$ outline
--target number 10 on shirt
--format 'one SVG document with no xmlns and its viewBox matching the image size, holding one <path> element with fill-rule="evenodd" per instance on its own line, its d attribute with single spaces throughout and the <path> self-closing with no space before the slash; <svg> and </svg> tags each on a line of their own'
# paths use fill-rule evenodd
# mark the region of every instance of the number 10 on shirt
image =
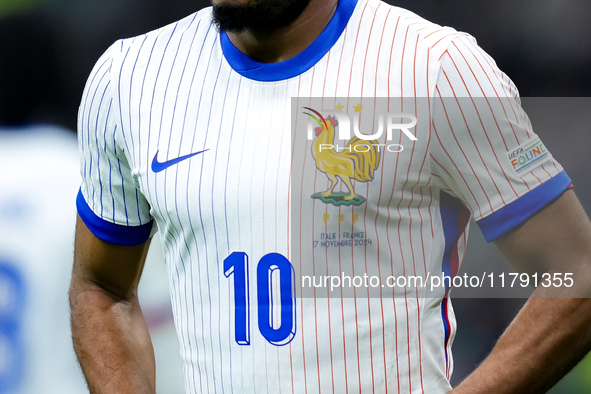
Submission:
<svg viewBox="0 0 591 394">
<path fill-rule="evenodd" d="M 258 325 L 261 335 L 270 343 L 276 346 L 282 346 L 288 344 L 294 338 L 296 331 L 296 304 L 294 288 L 294 270 L 287 258 L 277 253 L 269 253 L 261 258 L 257 265 L 256 274 L 257 301 L 258 307 Z M 234 252 L 224 260 L 224 274 L 228 279 L 232 274 L 234 278 L 235 340 L 240 345 L 250 345 L 250 305 L 249 274 L 249 259 L 247 254 L 243 252 Z M 280 299 L 279 309 L 280 313 L 279 325 L 272 323 L 276 320 L 272 314 L 277 310 L 272 305 Z M 277 294 L 277 286 L 272 282 L 279 277 L 279 294 Z"/>
</svg>

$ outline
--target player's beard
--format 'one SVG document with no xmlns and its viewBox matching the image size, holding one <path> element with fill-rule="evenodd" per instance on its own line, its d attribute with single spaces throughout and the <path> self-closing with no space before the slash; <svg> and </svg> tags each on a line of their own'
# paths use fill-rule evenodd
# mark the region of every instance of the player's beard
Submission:
<svg viewBox="0 0 591 394">
<path fill-rule="evenodd" d="M 252 0 L 245 4 L 219 4 L 213 6 L 213 19 L 220 31 L 239 33 L 246 30 L 263 33 L 269 33 L 283 27 L 287 26 L 297 19 L 308 5 L 311 0 Z"/>
</svg>

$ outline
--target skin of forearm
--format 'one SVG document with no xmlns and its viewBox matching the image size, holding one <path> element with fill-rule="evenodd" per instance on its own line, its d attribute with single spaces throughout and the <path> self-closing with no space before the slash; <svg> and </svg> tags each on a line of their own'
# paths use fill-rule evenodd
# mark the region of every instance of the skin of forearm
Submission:
<svg viewBox="0 0 591 394">
<path fill-rule="evenodd" d="M 112 394 L 155 393 L 155 364 L 153 348 L 145 321 L 136 295 L 122 299 L 94 284 L 74 279 L 70 289 L 70 299 L 73 341 L 75 351 L 92 394 Z"/>
<path fill-rule="evenodd" d="M 545 392 L 559 380 L 591 350 L 591 300 L 587 298 L 534 298 L 544 295 L 544 289 L 538 289 L 517 316 L 500 339 L 488 358 L 463 382 L 451 392 L 455 394 L 500 393 L 538 393 Z"/>
<path fill-rule="evenodd" d="M 468 378 L 452 391 L 454 394 L 503 393 L 541 393 L 547 390 L 559 380 L 591 350 L 591 256 L 591 225 L 584 210 L 572 190 L 568 190 L 520 227 L 495 241 L 496 244 L 518 272 L 536 273 L 540 276 L 545 273 L 553 274 L 571 273 L 574 286 L 549 287 L 539 286 L 500 339 L 490 355 Z"/>
</svg>

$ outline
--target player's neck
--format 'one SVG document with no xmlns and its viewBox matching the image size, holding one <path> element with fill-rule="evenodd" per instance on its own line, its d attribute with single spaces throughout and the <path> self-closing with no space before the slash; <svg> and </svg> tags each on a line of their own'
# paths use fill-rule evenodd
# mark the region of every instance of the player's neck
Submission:
<svg viewBox="0 0 591 394">
<path fill-rule="evenodd" d="M 312 43 L 320 34 L 330 21 L 338 4 L 338 0 L 311 0 L 309 4 L 299 17 L 290 25 L 270 33 L 253 32 L 249 30 L 238 33 L 228 33 L 229 38 L 236 48 L 251 58 L 260 62 L 273 63 L 284 61 L 296 56 Z"/>
</svg>

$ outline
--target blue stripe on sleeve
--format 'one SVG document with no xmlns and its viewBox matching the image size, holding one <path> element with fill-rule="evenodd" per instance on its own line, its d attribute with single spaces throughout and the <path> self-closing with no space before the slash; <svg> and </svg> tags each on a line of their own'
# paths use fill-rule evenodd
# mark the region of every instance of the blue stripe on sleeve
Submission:
<svg viewBox="0 0 591 394">
<path fill-rule="evenodd" d="M 153 223 L 151 220 L 149 223 L 138 226 L 129 226 L 114 224 L 103 219 L 96 215 L 88 205 L 80 189 L 77 196 L 76 203 L 78 214 L 89 229 L 96 237 L 106 242 L 118 245 L 127 246 L 132 246 L 141 244 L 148 240 L 151 233 Z"/>
<path fill-rule="evenodd" d="M 521 224 L 569 188 L 572 182 L 566 173 L 563 171 L 552 178 L 501 209 L 486 217 L 477 222 L 486 240 L 489 242 L 493 241 Z"/>
</svg>

